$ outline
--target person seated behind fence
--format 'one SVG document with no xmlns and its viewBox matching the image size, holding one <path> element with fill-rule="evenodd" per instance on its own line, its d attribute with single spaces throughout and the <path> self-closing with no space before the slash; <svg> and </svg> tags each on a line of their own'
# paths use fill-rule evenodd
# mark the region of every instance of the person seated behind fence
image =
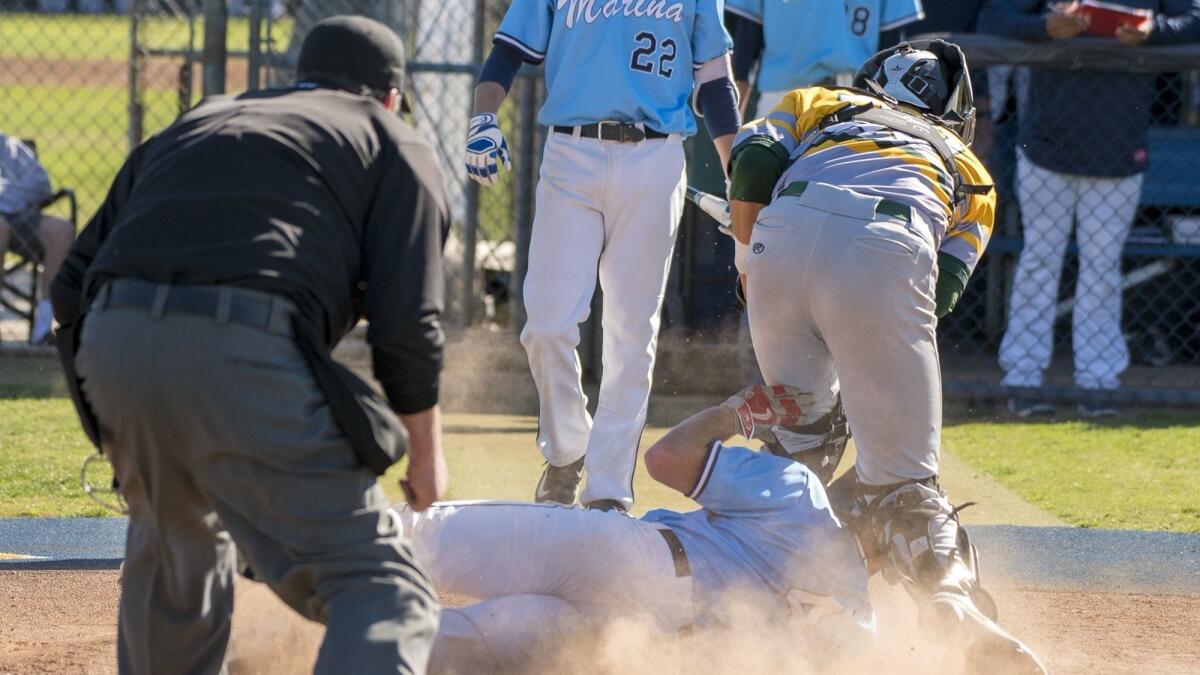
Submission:
<svg viewBox="0 0 1200 675">
<path fill-rule="evenodd" d="M 37 292 L 39 300 L 35 309 L 34 324 L 30 339 L 34 344 L 44 342 L 48 339 L 52 325 L 53 315 L 49 297 L 49 283 L 60 267 L 73 241 L 75 233 L 73 224 L 63 219 L 40 213 L 41 204 L 51 195 L 51 183 L 48 175 L 29 146 L 17 139 L 0 132 L 0 262 L 9 249 L 17 254 L 40 262 L 45 270 L 39 281 Z M 0 287 L 3 286 L 3 265 L 0 263 Z"/>
<path fill-rule="evenodd" d="M 1022 212 L 1024 239 L 1009 305 L 1009 322 L 1000 349 L 1000 362 L 1005 371 L 1003 384 L 1016 387 L 1040 387 L 1051 360 L 1058 290 L 1064 256 L 1074 220 L 1079 259 L 1072 329 L 1076 386 L 1091 390 L 1116 389 L 1130 357 L 1122 332 L 1121 252 L 1136 213 L 1147 162 L 1147 137 L 1156 76 L 1143 74 L 1033 68 L 1030 75 L 1028 102 L 1020 120 L 1016 189 Z M 1070 39 L 1085 32 L 1088 21 L 1076 13 L 1076 3 L 1049 3 L 1044 0 L 988 0 L 979 19 L 980 32 L 1031 41 Z M 1115 39 L 1127 46 L 1176 44 L 1200 39 L 1200 0 L 1119 0 L 1130 8 L 1151 10 L 1154 15 L 1140 24 L 1120 27 Z M 1011 398 L 1008 408 L 1019 417 L 1054 414 L 1053 406 L 1035 398 Z M 1118 410 L 1105 403 L 1082 403 L 1079 413 L 1090 416 L 1111 416 Z"/>
</svg>

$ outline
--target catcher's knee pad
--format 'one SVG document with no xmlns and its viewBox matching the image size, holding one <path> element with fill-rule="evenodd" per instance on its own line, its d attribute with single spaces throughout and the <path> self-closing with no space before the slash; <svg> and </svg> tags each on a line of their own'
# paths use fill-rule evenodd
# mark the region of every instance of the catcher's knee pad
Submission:
<svg viewBox="0 0 1200 675">
<path fill-rule="evenodd" d="M 997 606 L 980 584 L 977 551 L 958 519 L 958 511 L 971 503 L 955 508 L 949 502 L 934 477 L 881 487 L 861 486 L 852 510 L 852 523 L 867 556 L 880 556 L 887 562 L 883 567 L 885 577 L 890 583 L 902 583 L 913 597 L 923 601 L 938 593 L 956 593 L 968 596 L 982 613 L 995 620 Z"/>
<path fill-rule="evenodd" d="M 765 443 L 765 447 L 773 454 L 790 458 L 805 465 L 818 476 L 824 486 L 828 487 L 852 434 L 848 425 L 839 394 L 829 413 L 810 424 L 795 426 L 782 426 L 771 428 L 777 441 Z"/>
</svg>

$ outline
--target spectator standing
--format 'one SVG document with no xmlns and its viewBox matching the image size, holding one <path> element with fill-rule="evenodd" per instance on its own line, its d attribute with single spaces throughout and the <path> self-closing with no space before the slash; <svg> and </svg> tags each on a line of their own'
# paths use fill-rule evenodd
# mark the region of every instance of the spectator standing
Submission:
<svg viewBox="0 0 1200 675">
<path fill-rule="evenodd" d="M 1129 352 L 1121 331 L 1121 252 L 1136 212 L 1147 161 L 1147 133 L 1156 80 L 1153 75 L 1034 68 L 1030 71 L 1028 98 L 1021 113 L 1017 162 L 1017 192 L 1023 220 L 1024 242 L 1010 299 L 1008 326 L 1000 347 L 1000 362 L 1005 372 L 1002 384 L 1017 387 L 1040 387 L 1052 357 L 1055 311 L 1063 260 L 1074 221 L 1079 257 L 1079 269 L 1072 320 L 1075 384 L 1085 390 L 1114 390 L 1129 362 Z M 988 0 L 980 14 L 981 31 L 1028 41 L 1066 40 L 1083 34 L 1087 20 L 1074 13 L 1075 3 L 1049 3 L 1044 0 Z M 1140 25 L 1120 27 L 1115 39 L 1127 46 L 1176 44 L 1200 38 L 1200 0 L 1122 0 L 1130 8 L 1152 10 L 1152 17 Z M 1009 410 L 1020 417 L 1054 414 L 1054 406 L 1036 398 L 1017 397 L 1009 400 Z M 1079 413 L 1089 416 L 1112 416 L 1118 411 L 1109 404 L 1084 402 Z"/>
<path fill-rule="evenodd" d="M 53 319 L 53 314 L 49 297 L 49 282 L 59 270 L 75 236 L 74 226 L 68 221 L 40 213 L 41 205 L 51 196 L 51 183 L 48 175 L 31 148 L 21 141 L 0 132 L 0 263 L 10 248 L 19 255 L 38 261 L 43 265 L 43 273 L 39 281 L 38 295 L 30 341 L 37 345 L 49 340 Z M 3 265 L 0 264 L 0 289 L 4 281 Z"/>
</svg>

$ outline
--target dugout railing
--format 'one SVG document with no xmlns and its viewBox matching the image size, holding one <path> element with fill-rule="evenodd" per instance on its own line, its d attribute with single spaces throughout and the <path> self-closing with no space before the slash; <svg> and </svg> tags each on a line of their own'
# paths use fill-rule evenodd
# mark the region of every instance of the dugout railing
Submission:
<svg viewBox="0 0 1200 675">
<path fill-rule="evenodd" d="M 1033 398 L 1052 401 L 1181 405 L 1200 405 L 1200 158 L 1200 45 L 1129 48 L 1112 40 L 1078 39 L 1036 45 L 975 34 L 941 36 L 961 44 L 978 79 L 988 79 L 980 105 L 981 142 L 975 145 L 996 180 L 999 200 L 995 233 L 959 307 L 938 325 L 946 394 L 980 399 Z M 1115 259 L 1120 277 L 1103 274 Z M 1029 371 L 1041 370 L 1041 383 Z"/>
</svg>

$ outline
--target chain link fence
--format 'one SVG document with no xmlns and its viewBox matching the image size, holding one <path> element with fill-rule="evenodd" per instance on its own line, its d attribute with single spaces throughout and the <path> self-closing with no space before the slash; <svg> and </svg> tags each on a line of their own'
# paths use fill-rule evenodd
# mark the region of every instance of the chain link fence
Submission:
<svg viewBox="0 0 1200 675">
<path fill-rule="evenodd" d="M 1024 408 L 1057 400 L 1100 406 L 1124 402 L 1195 404 L 1200 400 L 1200 179 L 1195 169 L 1200 159 L 1200 46 L 1132 50 L 1112 42 L 1076 41 L 1064 44 L 1034 45 L 985 37 L 955 35 L 980 77 L 989 78 L 990 102 L 976 147 L 997 181 L 999 211 L 993 240 L 959 307 L 938 326 L 947 393 L 1011 399 Z"/>
<path fill-rule="evenodd" d="M 281 87 L 293 81 L 299 47 L 310 27 L 321 19 L 338 14 L 368 15 L 389 25 L 404 38 L 409 57 L 410 87 L 406 94 L 413 109 L 412 122 L 433 145 L 449 189 L 453 223 L 447 250 L 448 298 L 447 317 L 451 326 L 465 326 L 485 320 L 504 325 L 522 320 L 511 311 L 521 303 L 511 301 L 520 293 L 517 271 L 523 260 L 522 225 L 532 220 L 532 186 L 543 138 L 533 119 L 540 101 L 535 70 L 522 73 L 510 94 L 512 102 L 501 111 L 501 123 L 513 152 L 513 170 L 502 174 L 500 184 L 484 190 L 466 178 L 462 165 L 463 147 L 472 106 L 474 83 L 479 68 L 490 49 L 490 40 L 509 3 L 477 0 L 446 0 L 438 3 L 413 0 L 311 0 L 284 5 L 277 15 L 264 11 L 261 60 L 270 72 L 265 82 Z M 263 0 L 247 0 L 252 12 Z M 279 27 L 291 24 L 285 40 Z"/>
<path fill-rule="evenodd" d="M 0 133 L 29 143 L 49 176 L 54 190 L 69 189 L 75 194 L 75 209 L 69 199 L 60 199 L 43 211 L 48 215 L 69 220 L 75 210 L 79 228 L 100 203 L 132 144 L 167 124 L 199 98 L 191 85 L 202 33 L 198 2 L 159 0 L 0 0 Z M 29 340 L 33 299 L 45 296 L 33 279 L 33 267 L 15 254 L 27 251 L 26 242 L 11 242 L 3 261 L 7 286 L 0 312 L 0 340 L 9 345 Z M 25 207 L 36 211 L 37 203 Z"/>
<path fill-rule="evenodd" d="M 977 147 L 997 179 L 999 211 L 993 240 L 958 309 L 939 324 L 947 393 L 974 397 L 1185 404 L 1200 400 L 1200 185 L 1194 169 L 1200 162 L 1200 47 L 1131 49 L 1090 41 L 1032 45 L 976 35 L 956 35 L 981 78 L 991 79 L 991 97 Z M 481 189 L 466 178 L 460 164 L 475 76 L 508 3 L 477 0 L 232 0 L 159 0 L 35 2 L 0 0 L 0 131 L 34 141 L 55 185 L 75 189 L 82 219 L 93 211 L 131 144 L 168 123 L 207 91 L 284 86 L 292 81 L 299 44 L 310 27 L 324 17 L 344 13 L 371 15 L 396 29 L 409 49 L 413 122 L 435 147 L 451 193 L 453 223 L 448 252 L 448 324 L 519 327 L 524 321 L 520 294 L 534 204 L 534 189 L 545 131 L 535 120 L 543 96 L 540 70 L 523 69 L 500 116 L 515 164 L 495 188 Z M 680 298 L 697 298 L 691 287 L 713 281 L 692 272 L 711 247 L 685 231 L 676 262 Z M 0 339 L 23 340 L 28 328 L 7 311 Z M 681 316 L 704 315 L 709 336 L 714 312 L 682 311 Z M 715 312 L 736 321 L 733 307 Z M 50 212 L 66 217 L 65 203 Z"/>
</svg>

